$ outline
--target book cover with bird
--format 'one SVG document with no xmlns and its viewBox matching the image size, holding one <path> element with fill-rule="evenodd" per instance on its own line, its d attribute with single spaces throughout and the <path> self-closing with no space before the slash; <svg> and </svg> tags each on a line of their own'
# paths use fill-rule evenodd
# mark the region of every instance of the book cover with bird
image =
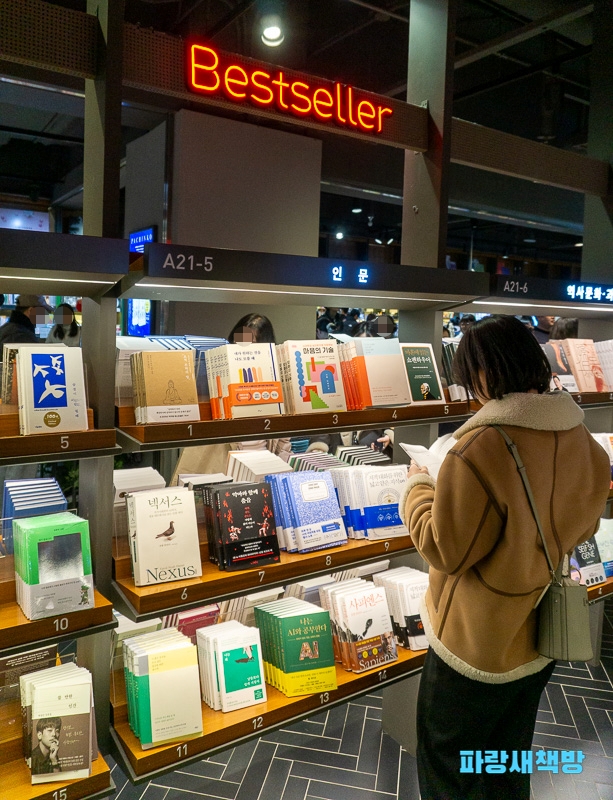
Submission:
<svg viewBox="0 0 613 800">
<path fill-rule="evenodd" d="M 66 431 L 83 431 L 88 429 L 87 410 L 82 354 L 81 349 L 63 347 L 55 349 L 43 345 L 21 346 L 17 352 L 17 362 L 19 393 L 18 402 L 20 430 L 21 435 Z"/>
<path fill-rule="evenodd" d="M 199 577 L 202 571 L 194 495 L 185 487 L 171 487 L 167 489 L 136 492 L 127 496 L 130 545 L 136 587 L 185 579 Z"/>
</svg>

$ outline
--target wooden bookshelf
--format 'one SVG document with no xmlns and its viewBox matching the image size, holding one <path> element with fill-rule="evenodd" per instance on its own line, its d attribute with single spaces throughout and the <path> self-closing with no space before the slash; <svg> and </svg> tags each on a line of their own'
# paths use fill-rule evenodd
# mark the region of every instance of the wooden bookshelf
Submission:
<svg viewBox="0 0 613 800">
<path fill-rule="evenodd" d="M 32 648 L 44 646 L 49 643 L 81 636 L 113 628 L 117 624 L 112 612 L 112 603 L 94 589 L 95 606 L 92 608 L 37 620 L 28 620 L 14 598 L 15 586 L 14 581 L 8 586 L 12 587 L 13 600 L 0 604 L 0 656 L 9 655 Z M 6 589 L 7 584 L 1 584 L 0 588 Z"/>
<path fill-rule="evenodd" d="M 41 462 L 60 459 L 67 460 L 97 455 L 107 455 L 116 450 L 116 429 L 93 429 L 86 431 L 37 434 L 23 436 L 17 435 L 0 437 L 0 464 L 31 461 L 36 458 Z"/>
<path fill-rule="evenodd" d="M 131 574 L 131 562 L 127 542 L 120 543 L 120 553 L 114 557 L 114 585 L 119 596 L 118 609 L 138 621 L 164 613 L 169 613 L 174 609 L 215 601 L 225 597 L 257 591 L 265 587 L 285 584 L 299 578 L 342 569 L 349 566 L 381 559 L 414 549 L 409 535 L 383 540 L 350 540 L 343 546 L 302 554 L 281 552 L 281 562 L 253 569 L 234 571 L 222 571 L 208 560 L 208 548 L 206 544 L 201 544 L 203 575 L 199 578 L 160 584 L 149 587 L 136 587 Z"/>
<path fill-rule="evenodd" d="M 338 688 L 332 692 L 289 698 L 267 684 L 267 702 L 236 711 L 226 713 L 212 710 L 203 703 L 203 736 L 144 751 L 129 727 L 123 674 L 120 670 L 113 673 L 111 690 L 112 702 L 113 737 L 133 779 L 140 782 L 160 773 L 171 771 L 184 762 L 204 757 L 208 752 L 222 749 L 309 715 L 379 687 L 390 684 L 421 670 L 426 651 L 410 651 L 400 647 L 398 660 L 382 668 L 359 674 L 349 673 L 337 664 Z"/>
<path fill-rule="evenodd" d="M 608 577 L 605 583 L 588 588 L 588 598 L 589 602 L 595 602 L 600 600 L 613 593 L 613 577 Z"/>
<path fill-rule="evenodd" d="M 112 782 L 110 769 L 100 754 L 92 766 L 92 773 L 88 778 L 72 781 L 57 782 L 31 785 L 31 774 L 23 756 L 3 766 L 1 770 L 1 796 L 10 800 L 92 800 L 109 796 L 113 793 L 115 788 Z"/>
<path fill-rule="evenodd" d="M 155 445 L 147 449 L 159 449 L 162 445 L 185 446 L 220 441 L 238 441 L 259 438 L 280 437 L 305 433 L 354 429 L 388 427 L 400 424 L 454 420 L 467 416 L 470 412 L 467 402 L 434 402 L 391 408 L 381 408 L 342 412 L 248 418 L 233 420 L 206 420 L 188 423 L 160 423 L 145 425 L 125 425 L 119 429 L 137 445 Z"/>
</svg>

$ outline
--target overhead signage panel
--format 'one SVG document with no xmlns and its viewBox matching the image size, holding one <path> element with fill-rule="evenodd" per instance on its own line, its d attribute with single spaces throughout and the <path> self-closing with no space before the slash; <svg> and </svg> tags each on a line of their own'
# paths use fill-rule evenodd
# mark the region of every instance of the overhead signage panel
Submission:
<svg viewBox="0 0 613 800">
<path fill-rule="evenodd" d="M 613 307 L 613 285 L 605 284 L 597 281 L 587 282 L 563 280 L 552 280 L 520 276 L 500 276 L 495 276 L 495 281 L 491 291 L 492 296 L 510 298 L 521 301 L 538 300 L 564 302 L 582 305 L 608 305 Z"/>
</svg>

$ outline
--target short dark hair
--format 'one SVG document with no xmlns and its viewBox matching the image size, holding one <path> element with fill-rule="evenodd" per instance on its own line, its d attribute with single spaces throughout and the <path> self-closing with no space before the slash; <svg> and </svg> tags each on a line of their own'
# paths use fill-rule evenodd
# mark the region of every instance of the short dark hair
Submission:
<svg viewBox="0 0 613 800">
<path fill-rule="evenodd" d="M 38 720 L 36 724 L 36 729 L 37 733 L 42 733 L 45 728 L 52 727 L 60 731 L 62 726 L 62 720 L 58 717 L 53 718 L 43 718 Z"/>
<path fill-rule="evenodd" d="M 356 325 L 351 333 L 352 337 L 373 338 L 379 335 L 374 331 L 371 322 L 363 321 Z"/>
<path fill-rule="evenodd" d="M 578 338 L 578 318 L 558 318 L 554 323 L 550 331 L 549 337 L 550 339 L 559 340 L 570 338 Z"/>
<path fill-rule="evenodd" d="M 491 315 L 471 325 L 460 342 L 453 364 L 454 378 L 473 396 L 484 393 L 491 399 L 500 399 L 507 394 L 535 390 L 539 393 L 548 392 L 551 378 L 551 368 L 544 352 L 530 331 L 516 317 L 503 315 Z"/>
<path fill-rule="evenodd" d="M 234 343 L 235 334 L 242 332 L 243 327 L 250 328 L 253 332 L 253 342 L 275 343 L 275 336 L 272 324 L 267 317 L 256 313 L 252 313 L 244 316 L 238 321 L 229 334 L 228 339 L 229 343 Z"/>
</svg>

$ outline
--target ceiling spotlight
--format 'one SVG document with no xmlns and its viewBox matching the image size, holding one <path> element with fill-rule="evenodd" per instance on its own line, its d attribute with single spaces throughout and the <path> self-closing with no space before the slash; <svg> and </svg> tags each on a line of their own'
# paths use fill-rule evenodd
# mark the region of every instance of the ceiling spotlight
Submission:
<svg viewBox="0 0 613 800">
<path fill-rule="evenodd" d="M 336 239 L 341 240 L 344 238 L 344 234 L 341 230 L 337 231 L 335 235 Z"/>
<path fill-rule="evenodd" d="M 387 245 L 391 245 L 394 241 L 394 238 L 392 237 L 387 240 Z"/>
<path fill-rule="evenodd" d="M 534 238 L 524 238 L 523 242 L 524 241 L 526 243 L 536 243 L 536 239 Z"/>
<path fill-rule="evenodd" d="M 352 213 L 357 214 L 361 213 L 362 211 L 362 209 L 358 207 L 352 209 Z"/>
<path fill-rule="evenodd" d="M 262 30 L 261 39 L 264 44 L 270 47 L 276 47 L 283 43 L 284 39 L 284 35 L 280 16 L 276 14 L 267 14 L 261 17 L 261 24 Z"/>
<path fill-rule="evenodd" d="M 574 247 L 583 247 L 583 242 L 582 242 L 575 243 Z"/>
<path fill-rule="evenodd" d="M 379 245 L 383 244 L 382 240 L 378 238 L 375 238 L 375 243 L 379 244 Z"/>
</svg>

